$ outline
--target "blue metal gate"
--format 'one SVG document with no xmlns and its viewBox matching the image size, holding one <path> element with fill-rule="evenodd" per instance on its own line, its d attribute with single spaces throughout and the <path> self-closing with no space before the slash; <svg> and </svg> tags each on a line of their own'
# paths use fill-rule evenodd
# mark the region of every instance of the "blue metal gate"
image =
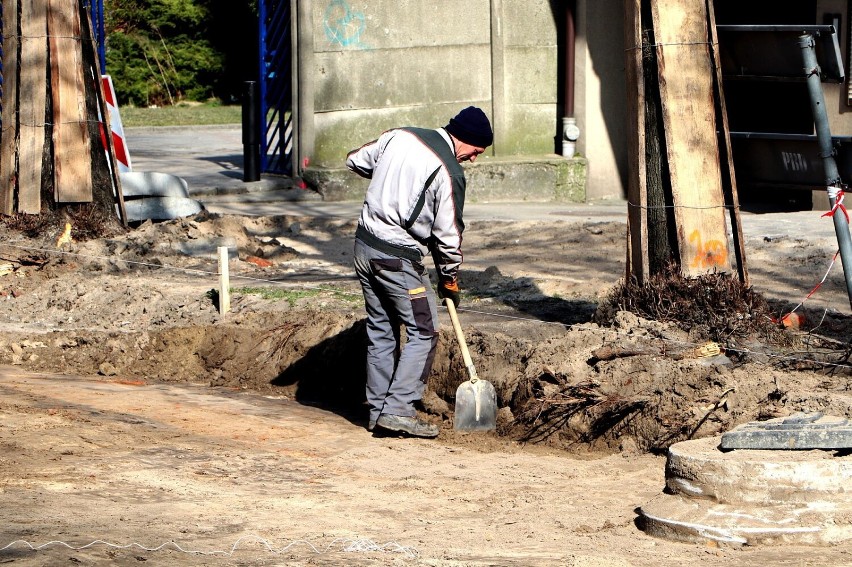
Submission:
<svg viewBox="0 0 852 567">
<path fill-rule="evenodd" d="M 101 73 L 106 75 L 105 44 L 104 9 L 103 0 L 83 0 L 83 5 L 89 12 L 91 18 L 93 35 L 94 35 Z"/>
<path fill-rule="evenodd" d="M 289 175 L 293 175 L 294 121 L 293 103 L 292 34 L 291 0 L 259 0 L 258 5 L 259 16 L 260 74 L 259 81 L 261 122 L 263 126 L 260 167 L 263 172 Z"/>
</svg>

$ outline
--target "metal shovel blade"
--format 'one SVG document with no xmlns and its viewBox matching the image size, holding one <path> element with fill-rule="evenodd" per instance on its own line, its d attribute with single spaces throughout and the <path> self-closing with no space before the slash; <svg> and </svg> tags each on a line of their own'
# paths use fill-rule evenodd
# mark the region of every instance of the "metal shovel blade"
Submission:
<svg viewBox="0 0 852 567">
<path fill-rule="evenodd" d="M 465 431 L 487 431 L 496 429 L 496 416 L 497 408 L 496 391 L 491 383 L 479 379 L 472 361 L 456 311 L 454 303 L 448 300 L 446 304 L 470 380 L 461 383 L 456 391 L 454 429 Z"/>
<path fill-rule="evenodd" d="M 459 385 L 456 392 L 455 406 L 454 429 L 462 431 L 487 431 L 496 429 L 496 421 L 497 403 L 495 389 L 490 382 L 483 380 L 472 381 L 468 380 Z"/>
</svg>

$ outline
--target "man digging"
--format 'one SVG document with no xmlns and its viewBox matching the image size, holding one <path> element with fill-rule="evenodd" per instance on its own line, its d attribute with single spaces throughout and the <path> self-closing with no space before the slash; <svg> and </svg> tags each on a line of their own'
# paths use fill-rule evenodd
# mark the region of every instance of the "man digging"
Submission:
<svg viewBox="0 0 852 567">
<path fill-rule="evenodd" d="M 438 296 L 459 305 L 458 271 L 463 259 L 461 249 L 466 178 L 460 163 L 476 160 L 494 140 L 489 120 L 481 109 L 472 106 L 461 110 L 444 128 L 430 129 L 406 127 L 389 130 L 373 141 L 349 153 L 346 161 L 348 169 L 371 180 L 357 228 L 355 242 L 355 267 L 365 298 L 368 340 L 366 397 L 370 408 L 368 431 L 377 427 L 418 437 L 436 438 L 439 428 L 417 417 L 415 403 L 421 399 L 433 361 L 438 338 L 438 322 L 435 296 L 423 259 L 422 245 L 431 253 L 438 276 Z M 401 324 L 406 329 L 406 343 L 401 345 Z"/>
</svg>

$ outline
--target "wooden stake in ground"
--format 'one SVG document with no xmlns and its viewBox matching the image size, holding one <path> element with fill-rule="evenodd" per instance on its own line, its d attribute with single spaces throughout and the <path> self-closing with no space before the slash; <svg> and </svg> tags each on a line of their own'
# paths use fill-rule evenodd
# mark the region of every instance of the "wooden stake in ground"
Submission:
<svg viewBox="0 0 852 567">
<path fill-rule="evenodd" d="M 84 66 L 82 50 L 80 13 L 77 0 L 49 0 L 48 25 L 51 61 L 50 73 L 53 107 L 53 140 L 55 160 L 55 197 L 57 202 L 92 202 L 92 191 L 91 147 L 89 136 L 84 77 Z"/>
<path fill-rule="evenodd" d="M 626 65 L 628 116 L 630 121 L 628 129 L 633 135 L 628 138 L 628 161 L 631 174 L 628 180 L 627 194 L 628 200 L 628 235 L 627 276 L 635 276 L 641 282 L 649 273 L 648 234 L 648 219 L 645 147 L 646 141 L 644 120 L 645 114 L 645 88 L 643 74 L 642 47 L 641 4 L 640 0 L 625 0 L 624 4 L 626 13 L 625 30 Z"/>
<path fill-rule="evenodd" d="M 219 271 L 219 310 L 221 314 L 227 313 L 230 309 L 230 294 L 229 271 L 229 252 L 227 246 L 218 247 Z"/>
</svg>

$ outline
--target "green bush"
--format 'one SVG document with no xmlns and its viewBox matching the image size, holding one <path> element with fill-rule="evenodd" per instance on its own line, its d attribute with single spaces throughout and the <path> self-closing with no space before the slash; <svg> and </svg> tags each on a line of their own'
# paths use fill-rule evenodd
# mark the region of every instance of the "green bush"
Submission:
<svg viewBox="0 0 852 567">
<path fill-rule="evenodd" d="M 184 101 L 205 101 L 214 97 L 233 103 L 238 97 L 243 80 L 255 80 L 253 71 L 256 54 L 254 7 L 243 2 L 224 2 L 220 0 L 105 0 L 106 70 L 113 78 L 121 105 L 156 106 L 172 105 Z"/>
</svg>

